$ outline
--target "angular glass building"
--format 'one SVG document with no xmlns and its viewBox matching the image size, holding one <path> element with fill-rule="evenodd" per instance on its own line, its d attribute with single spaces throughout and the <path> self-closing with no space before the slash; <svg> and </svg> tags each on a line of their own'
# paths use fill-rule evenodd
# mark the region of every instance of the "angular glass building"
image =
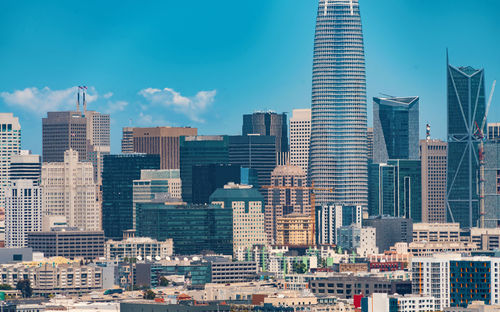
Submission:
<svg viewBox="0 0 500 312">
<path fill-rule="evenodd" d="M 455 67 L 448 64 L 447 69 L 447 80 L 448 152 L 447 175 L 447 192 L 446 197 L 449 222 L 459 222 L 461 227 L 476 227 L 479 216 L 478 191 L 478 172 L 479 168 L 478 157 L 478 146 L 479 138 L 475 137 L 476 125 L 482 125 L 485 113 L 484 69 L 477 70 L 471 67 Z"/>
<path fill-rule="evenodd" d="M 359 5 L 358 0 L 320 0 L 317 14 L 314 50 L 312 88 L 312 107 L 309 178 L 316 187 L 334 188 L 333 192 L 317 192 L 317 204 L 323 204 L 329 202 L 341 202 L 347 205 L 367 205 L 367 116 L 364 48 Z"/>
<path fill-rule="evenodd" d="M 374 138 L 373 163 L 383 163 L 390 159 L 419 159 L 419 97 L 415 96 L 411 97 L 373 98 L 373 113 L 374 123 L 373 132 Z"/>
</svg>

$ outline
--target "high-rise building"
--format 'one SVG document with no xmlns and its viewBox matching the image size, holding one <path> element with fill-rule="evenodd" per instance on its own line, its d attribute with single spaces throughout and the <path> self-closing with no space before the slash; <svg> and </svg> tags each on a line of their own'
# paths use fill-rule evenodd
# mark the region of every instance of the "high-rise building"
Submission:
<svg viewBox="0 0 500 312">
<path fill-rule="evenodd" d="M 266 195 L 265 218 L 266 232 L 270 243 L 276 241 L 276 225 L 277 219 L 292 213 L 310 215 L 311 209 L 309 199 L 309 190 L 300 188 L 307 187 L 307 178 L 305 173 L 300 167 L 294 166 L 278 166 L 271 172 L 271 180 L 270 187 L 264 191 Z"/>
<path fill-rule="evenodd" d="M 197 128 L 183 127 L 166 127 L 144 128 L 135 127 L 133 130 L 133 151 L 138 153 L 155 154 L 160 155 L 161 165 L 161 169 L 180 169 L 180 161 L 179 141 L 181 136 L 197 136 Z"/>
<path fill-rule="evenodd" d="M 110 114 L 104 114 L 94 111 L 85 111 L 84 113 L 87 123 L 87 132 L 86 136 L 87 140 L 87 161 L 92 162 L 94 169 L 94 179 L 99 185 L 103 182 L 101 180 L 103 161 L 103 156 L 110 153 Z"/>
<path fill-rule="evenodd" d="M 375 163 L 370 165 L 370 185 L 369 214 L 373 216 L 382 215 L 388 215 L 397 217 L 412 218 L 414 222 L 421 222 L 422 218 L 421 191 L 421 165 L 420 160 L 390 160 L 386 163 L 380 164 Z"/>
<path fill-rule="evenodd" d="M 373 162 L 374 152 L 374 131 L 373 127 L 368 127 L 367 130 L 367 154 L 368 162 L 371 163 Z"/>
<path fill-rule="evenodd" d="M 369 226 L 375 228 L 377 233 L 376 240 L 376 245 L 381 252 L 388 250 L 398 242 L 411 243 L 413 239 L 413 223 L 411 219 L 386 216 L 378 216 L 363 220 L 363 225 Z"/>
<path fill-rule="evenodd" d="M 447 143 L 440 140 L 432 139 L 420 140 L 421 177 L 422 193 L 421 197 L 422 203 L 422 222 L 446 223 L 446 205 L 445 201 L 446 193 L 446 179 L 447 157 Z"/>
<path fill-rule="evenodd" d="M 243 115 L 242 135 L 245 136 L 255 134 L 263 136 L 274 136 L 276 143 L 276 153 L 281 154 L 289 151 L 288 142 L 288 126 L 286 113 L 278 114 L 274 112 L 255 112 L 252 114 L 247 114 Z"/>
<path fill-rule="evenodd" d="M 487 126 L 487 139 L 490 141 L 500 141 L 500 123 L 488 123 Z"/>
<path fill-rule="evenodd" d="M 350 206 L 339 204 L 324 204 L 320 206 L 316 206 L 316 234 L 317 238 L 316 240 L 318 244 L 330 245 L 337 244 L 338 233 L 338 229 L 343 226 L 348 226 L 355 224 L 361 228 L 362 222 L 362 206 Z"/>
<path fill-rule="evenodd" d="M 42 119 L 42 157 L 44 162 L 63 162 L 65 152 L 70 149 L 77 151 L 79 156 L 79 161 L 87 161 L 87 121 L 84 115 L 78 111 L 66 111 L 64 112 L 48 112 L 47 117 Z"/>
<path fill-rule="evenodd" d="M 148 237 L 159 240 L 173 239 L 174 247 L 174 254 L 179 255 L 191 255 L 209 251 L 218 254 L 232 255 L 233 251 L 233 209 L 224 209 L 217 205 L 188 205 L 178 202 L 164 202 L 156 203 L 152 202 L 150 203 L 137 203 L 136 207 L 137 211 L 137 215 L 136 232 L 138 237 Z"/>
<path fill-rule="evenodd" d="M 294 109 L 292 113 L 292 117 L 290 120 L 290 164 L 294 166 L 299 166 L 307 175 L 309 159 L 309 151 L 311 128 L 311 109 Z"/>
<path fill-rule="evenodd" d="M 333 192 L 319 191 L 317 197 L 318 204 L 333 202 L 341 202 L 347 205 L 360 205 L 367 206 L 368 176 L 367 169 L 367 116 L 364 48 L 359 5 L 358 0 L 320 0 L 317 13 L 313 63 L 310 160 L 308 174 L 317 188 L 333 188 Z"/>
<path fill-rule="evenodd" d="M 255 169 L 257 173 L 259 188 L 270 184 L 271 173 L 277 165 L 276 154 L 276 143 L 275 138 L 271 136 L 253 135 L 246 136 L 229 136 L 228 142 L 229 152 L 229 163 L 247 168 Z"/>
<path fill-rule="evenodd" d="M 133 230 L 136 226 L 136 205 L 137 203 L 166 201 L 170 199 L 181 199 L 181 186 L 180 173 L 178 169 L 162 169 L 158 170 L 141 170 L 140 179 L 133 180 Z"/>
<path fill-rule="evenodd" d="M 102 176 L 102 228 L 107 238 L 120 239 L 123 237 L 123 231 L 133 229 L 133 181 L 141 178 L 141 170 L 146 169 L 160 169 L 160 155 L 132 154 L 122 154 L 120 155 L 105 155 Z"/>
<path fill-rule="evenodd" d="M 225 164 L 197 164 L 192 167 L 194 179 L 192 181 L 192 203 L 197 204 L 204 204 L 209 203 L 209 196 L 218 188 L 224 187 L 226 184 L 231 182 L 236 183 L 240 183 L 241 179 L 241 168 L 239 165 Z"/>
<path fill-rule="evenodd" d="M 193 192 L 192 188 L 194 180 L 200 178 L 193 176 L 193 168 L 195 165 L 210 164 L 229 164 L 228 141 L 228 136 L 188 136 L 180 138 L 180 173 L 182 184 L 182 200 L 188 203 L 193 203 Z"/>
<path fill-rule="evenodd" d="M 210 197 L 210 203 L 213 205 L 218 205 L 224 208 L 233 210 L 233 252 L 240 248 L 246 248 L 250 249 L 256 245 L 265 245 L 267 241 L 264 225 L 264 198 L 257 189 L 247 185 L 241 185 L 230 183 L 221 188 L 216 189 Z"/>
<path fill-rule="evenodd" d="M 41 181 L 43 201 L 42 209 L 44 215 L 51 216 L 65 216 L 68 226 L 90 231 L 97 231 L 101 230 L 101 203 L 98 197 L 98 187 L 94 180 L 94 169 L 92 163 L 79 161 L 79 154 L 77 150 L 70 149 L 64 153 L 64 162 L 44 162 L 42 166 Z"/>
<path fill-rule="evenodd" d="M 6 187 L 5 198 L 5 211 L 6 247 L 27 247 L 27 233 L 33 231 L 42 231 L 42 195 L 40 185 L 32 180 L 26 179 L 10 180 L 10 186 Z"/>
<path fill-rule="evenodd" d="M 21 147 L 21 127 L 18 118 L 11 113 L 0 113 L 0 138 L 3 143 L 0 147 L 0 246 L 2 246 L 5 239 L 5 195 L 6 189 L 9 185 L 9 169 L 12 156 L 19 154 Z"/>
<path fill-rule="evenodd" d="M 32 155 L 28 150 L 21 150 L 18 155 L 12 155 L 9 171 L 9 185 L 6 189 L 5 200 L 6 198 L 6 243 L 7 247 L 22 247 L 26 246 L 26 241 L 27 233 L 31 231 L 42 231 L 42 195 L 40 186 L 41 178 L 41 159 L 39 155 Z"/>
<path fill-rule="evenodd" d="M 121 152 L 124 154 L 133 153 L 134 151 L 134 143 L 133 134 L 134 128 L 132 127 L 123 127 L 122 130 L 121 148 Z"/>
<path fill-rule="evenodd" d="M 492 228 L 500 227 L 500 153 L 500 140 L 496 141 L 492 140 L 484 143 L 484 174 L 485 182 L 484 180 L 485 194 L 485 227 Z"/>
<path fill-rule="evenodd" d="M 419 125 L 419 97 L 415 96 L 411 97 L 373 98 L 373 115 L 374 119 L 373 136 L 374 153 L 373 160 L 374 163 L 384 163 L 391 159 L 418 159 Z"/>
<path fill-rule="evenodd" d="M 471 227 L 476 226 L 479 217 L 478 198 L 478 174 L 479 165 L 477 155 L 479 138 L 475 135 L 476 131 L 476 125 L 482 125 L 485 113 L 484 69 L 477 70 L 471 67 L 454 67 L 448 63 L 447 68 L 447 108 L 448 124 L 447 128 L 448 140 L 447 185 L 447 203 L 448 221 L 460 223 L 461 227 Z"/>
</svg>

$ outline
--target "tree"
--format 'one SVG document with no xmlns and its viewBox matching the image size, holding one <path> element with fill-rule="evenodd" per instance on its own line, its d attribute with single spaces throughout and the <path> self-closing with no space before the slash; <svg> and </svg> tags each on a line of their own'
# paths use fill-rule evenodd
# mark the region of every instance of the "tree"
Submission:
<svg viewBox="0 0 500 312">
<path fill-rule="evenodd" d="M 12 290 L 12 286 L 11 286 L 8 284 L 0 284 L 0 290 Z"/>
<path fill-rule="evenodd" d="M 302 274 L 306 273 L 307 271 L 306 265 L 302 262 L 297 262 L 293 264 L 293 270 L 295 273 Z"/>
<path fill-rule="evenodd" d="M 32 289 L 30 283 L 30 282 L 28 279 L 18 280 L 16 287 L 17 290 L 20 290 L 23 298 L 28 298 L 32 296 Z"/>
<path fill-rule="evenodd" d="M 156 293 L 150 289 L 149 289 L 143 292 L 143 299 L 150 300 L 154 300 L 156 296 Z"/>
<path fill-rule="evenodd" d="M 165 287 L 169 285 L 169 281 L 166 277 L 162 276 L 161 278 L 160 276 L 159 282 L 159 286 Z"/>
</svg>

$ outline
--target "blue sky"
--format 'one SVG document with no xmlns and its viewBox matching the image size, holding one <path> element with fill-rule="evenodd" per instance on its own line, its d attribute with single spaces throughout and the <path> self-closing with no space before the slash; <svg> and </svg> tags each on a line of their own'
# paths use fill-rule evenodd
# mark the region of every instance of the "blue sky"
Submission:
<svg viewBox="0 0 500 312">
<path fill-rule="evenodd" d="M 19 117 L 23 128 L 23 148 L 41 153 L 41 118 L 48 110 L 72 108 L 75 104 L 74 86 L 85 84 L 90 88 L 90 109 L 112 113 L 112 152 L 119 152 L 122 126 L 159 126 L 166 125 L 198 127 L 201 134 L 238 134 L 241 130 L 242 114 L 258 110 L 270 110 L 290 112 L 295 108 L 310 107 L 311 76 L 316 0 L 254 0 L 250 1 L 208 0 L 175 1 L 0 1 L 0 111 L 13 113 Z M 431 122 L 433 137 L 446 138 L 445 48 L 449 47 L 451 64 L 485 67 L 487 95 L 494 79 L 500 79 L 499 0 L 360 0 L 365 40 L 369 120 L 371 124 L 372 97 L 383 93 L 400 96 L 417 95 L 421 97 L 420 112 L 420 128 L 423 136 L 425 123 Z M 490 113 L 489 121 L 500 121 L 500 95 L 495 95 Z"/>
</svg>

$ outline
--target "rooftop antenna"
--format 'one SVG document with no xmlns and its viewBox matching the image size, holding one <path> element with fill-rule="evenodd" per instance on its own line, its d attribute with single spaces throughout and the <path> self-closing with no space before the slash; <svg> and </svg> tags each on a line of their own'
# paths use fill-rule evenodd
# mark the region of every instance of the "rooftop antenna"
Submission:
<svg viewBox="0 0 500 312">
<path fill-rule="evenodd" d="M 78 85 L 77 94 L 77 99 L 76 106 L 77 104 L 76 109 L 77 107 L 76 111 L 79 112 L 80 104 L 80 89 L 83 87 L 79 86 Z"/>
<path fill-rule="evenodd" d="M 429 123 L 427 123 L 426 126 L 426 140 L 429 141 L 430 139 L 430 133 L 431 127 Z"/>
<path fill-rule="evenodd" d="M 87 86 L 82 86 L 83 92 L 83 112 L 85 116 L 87 110 L 86 103 L 86 99 L 85 95 L 86 95 Z"/>
</svg>

